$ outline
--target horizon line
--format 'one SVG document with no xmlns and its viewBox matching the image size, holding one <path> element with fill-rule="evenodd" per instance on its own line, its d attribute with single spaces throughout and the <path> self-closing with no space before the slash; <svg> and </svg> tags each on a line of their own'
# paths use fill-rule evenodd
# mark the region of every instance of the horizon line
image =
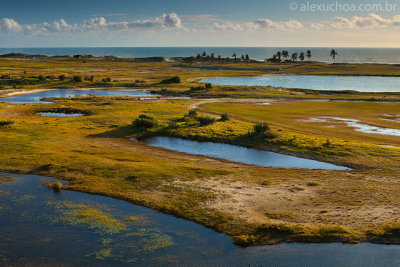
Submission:
<svg viewBox="0 0 400 267">
<path fill-rule="evenodd" d="M 360 46 L 48 46 L 50 47 L 42 46 L 37 46 L 33 47 L 0 47 L 0 49 L 27 49 L 50 48 L 331 48 L 329 49 L 336 48 L 347 48 L 370 49 L 379 49 L 377 48 L 386 49 L 400 49 L 400 47 L 392 47 L 376 46 L 372 47 Z"/>
</svg>

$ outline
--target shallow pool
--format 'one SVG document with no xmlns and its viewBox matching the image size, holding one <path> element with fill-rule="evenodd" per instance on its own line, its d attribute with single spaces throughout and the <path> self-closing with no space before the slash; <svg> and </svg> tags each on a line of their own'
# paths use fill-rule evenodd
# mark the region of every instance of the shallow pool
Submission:
<svg viewBox="0 0 400 267">
<path fill-rule="evenodd" d="M 48 112 L 38 112 L 37 114 L 41 116 L 48 117 L 80 117 L 85 115 L 83 114 L 77 114 L 79 113 L 71 114 L 64 113 Z"/>
<path fill-rule="evenodd" d="M 201 80 L 202 83 L 209 83 L 219 85 L 229 85 L 252 86 L 268 86 L 290 88 L 312 89 L 317 90 L 353 90 L 361 92 L 400 92 L 400 77 L 361 76 L 263 76 L 261 77 L 238 77 L 216 78 L 210 78 Z"/>
<path fill-rule="evenodd" d="M 333 165 L 333 164 L 292 156 L 261 150 L 234 145 L 210 142 L 201 142 L 170 137 L 154 137 L 146 140 L 146 143 L 151 146 L 164 148 L 170 150 L 192 154 L 206 156 L 248 164 L 252 164 L 262 166 L 281 168 L 294 168 L 313 169 L 336 170 L 350 170 L 346 167 Z"/>
<path fill-rule="evenodd" d="M 132 97 L 141 96 L 159 96 L 148 92 L 138 91 L 109 90 L 101 89 L 88 90 L 60 89 L 56 90 L 50 90 L 28 94 L 17 95 L 13 96 L 5 97 L 0 98 L 0 102 L 6 102 L 18 104 L 27 103 L 49 103 L 51 102 L 42 101 L 41 98 L 58 97 L 65 97 L 86 96 L 90 95 L 113 96 L 134 96 Z"/>
</svg>

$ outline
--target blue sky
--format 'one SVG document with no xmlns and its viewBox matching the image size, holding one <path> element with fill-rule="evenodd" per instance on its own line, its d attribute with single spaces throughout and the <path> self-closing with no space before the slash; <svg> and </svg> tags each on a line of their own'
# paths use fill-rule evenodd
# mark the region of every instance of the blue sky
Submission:
<svg viewBox="0 0 400 267">
<path fill-rule="evenodd" d="M 67 1 L 47 0 L 13 0 L 2 3 L 0 10 L 0 47 L 27 47 L 72 46 L 333 46 L 384 47 L 397 47 L 400 43 L 400 0 L 389 1 L 381 0 L 355 0 L 349 1 L 337 0 L 254 0 L 246 1 L 232 0 L 228 1 L 216 0 L 193 1 L 189 0 L 149 0 L 145 1 L 125 0 L 71 0 Z"/>
</svg>

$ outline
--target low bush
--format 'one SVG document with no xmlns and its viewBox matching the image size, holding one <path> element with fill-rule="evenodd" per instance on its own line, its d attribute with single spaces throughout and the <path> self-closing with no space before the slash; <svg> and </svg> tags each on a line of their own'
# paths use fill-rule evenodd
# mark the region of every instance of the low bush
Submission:
<svg viewBox="0 0 400 267">
<path fill-rule="evenodd" d="M 212 84 L 210 83 L 206 83 L 205 85 L 205 89 L 207 89 L 207 90 L 212 88 Z"/>
<path fill-rule="evenodd" d="M 188 116 L 191 118 L 193 118 L 197 116 L 197 111 L 194 109 L 190 110 L 189 109 Z"/>
<path fill-rule="evenodd" d="M 325 143 L 324 142 L 323 146 L 328 148 L 333 146 L 333 144 L 328 138 Z"/>
<path fill-rule="evenodd" d="M 139 128 L 152 128 L 156 126 L 157 124 L 156 120 L 152 117 L 147 115 L 142 114 L 133 122 L 133 126 Z"/>
<path fill-rule="evenodd" d="M 201 91 L 205 90 L 205 88 L 201 86 L 194 87 L 192 86 L 190 90 L 193 91 Z"/>
<path fill-rule="evenodd" d="M 78 82 L 82 82 L 82 78 L 79 76 L 73 76 L 72 79 L 73 82 L 77 83 Z"/>
<path fill-rule="evenodd" d="M 212 124 L 215 122 L 215 118 L 210 117 L 206 116 L 200 116 L 196 118 L 197 120 L 198 122 L 199 120 L 200 126 L 204 126 Z"/>
<path fill-rule="evenodd" d="M 169 129 L 177 129 L 178 128 L 178 124 L 175 122 L 173 121 L 169 123 L 168 126 Z"/>
<path fill-rule="evenodd" d="M 0 121 L 0 126 L 5 126 L 13 124 L 14 122 L 10 120 L 5 120 L 7 121 Z"/>
<path fill-rule="evenodd" d="M 220 121 L 228 121 L 229 119 L 229 117 L 227 113 L 223 113 L 225 114 L 221 114 Z"/>
<path fill-rule="evenodd" d="M 257 123 L 253 128 L 253 132 L 251 132 L 248 134 L 255 136 L 270 139 L 274 138 L 277 136 L 273 133 L 272 133 L 270 128 L 268 124 L 266 123 Z"/>
<path fill-rule="evenodd" d="M 270 128 L 268 124 L 266 123 L 258 123 L 253 127 L 254 133 L 258 134 L 262 134 L 266 132 L 266 131 L 270 131 Z"/>
<path fill-rule="evenodd" d="M 52 184 L 50 184 L 50 183 L 46 185 L 48 188 L 52 188 L 55 192 L 59 192 L 61 191 L 63 186 L 61 182 L 56 182 Z"/>
<path fill-rule="evenodd" d="M 173 77 L 165 79 L 160 82 L 162 84 L 167 84 L 180 83 L 180 77 L 176 76 Z"/>
</svg>

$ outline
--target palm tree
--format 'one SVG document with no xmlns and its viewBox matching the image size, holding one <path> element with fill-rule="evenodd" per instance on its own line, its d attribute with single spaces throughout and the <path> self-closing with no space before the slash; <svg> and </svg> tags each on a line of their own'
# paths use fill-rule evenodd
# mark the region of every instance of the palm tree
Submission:
<svg viewBox="0 0 400 267">
<path fill-rule="evenodd" d="M 334 61 L 335 64 L 335 59 L 338 54 L 336 50 L 334 49 L 332 49 L 329 55 L 331 56 Z"/>
<path fill-rule="evenodd" d="M 234 52 L 232 56 L 236 61 L 237 58 L 237 54 Z"/>
<path fill-rule="evenodd" d="M 298 53 L 292 53 L 291 57 L 292 61 L 296 61 L 298 57 Z"/>
<path fill-rule="evenodd" d="M 305 58 L 304 52 L 301 52 L 299 56 L 299 59 L 303 62 Z"/>
<path fill-rule="evenodd" d="M 289 57 L 289 52 L 285 50 L 283 51 L 282 52 L 282 57 L 285 59 Z"/>
<path fill-rule="evenodd" d="M 207 55 L 205 51 L 203 51 L 202 56 L 202 57 L 206 57 Z"/>
<path fill-rule="evenodd" d="M 245 60 L 248 61 L 250 60 L 249 55 L 247 53 L 245 56 Z"/>
<path fill-rule="evenodd" d="M 306 55 L 306 57 L 310 60 L 312 57 L 312 55 L 310 50 L 307 50 Z"/>
<path fill-rule="evenodd" d="M 276 54 L 276 58 L 280 61 L 281 61 L 281 53 L 279 50 Z"/>
</svg>

